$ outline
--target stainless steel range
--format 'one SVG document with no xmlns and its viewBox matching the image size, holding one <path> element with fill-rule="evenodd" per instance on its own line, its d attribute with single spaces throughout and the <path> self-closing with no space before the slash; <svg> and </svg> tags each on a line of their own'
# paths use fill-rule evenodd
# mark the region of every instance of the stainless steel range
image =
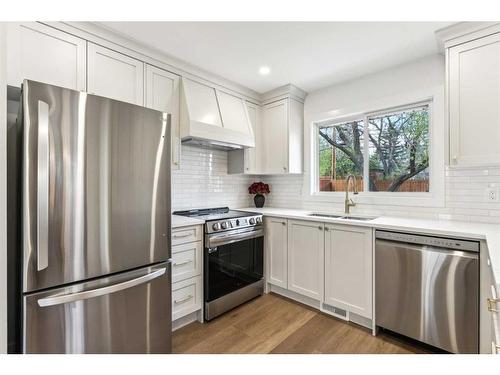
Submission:
<svg viewBox="0 0 500 375">
<path fill-rule="evenodd" d="M 261 214 L 230 210 L 226 207 L 218 208 L 173 212 L 177 215 L 200 218 L 205 220 L 204 252 L 204 283 L 205 319 L 210 320 L 223 313 L 247 301 L 263 294 L 263 250 L 264 234 Z"/>
</svg>

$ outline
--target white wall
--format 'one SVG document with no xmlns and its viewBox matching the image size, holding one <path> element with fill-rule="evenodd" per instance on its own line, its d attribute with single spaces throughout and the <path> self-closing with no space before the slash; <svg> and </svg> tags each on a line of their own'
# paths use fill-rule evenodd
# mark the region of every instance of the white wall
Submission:
<svg viewBox="0 0 500 375">
<path fill-rule="evenodd" d="M 5 29 L 5 24 L 0 22 L 0 353 L 7 353 L 7 265 L 6 267 L 7 257 L 6 212 L 7 211 L 6 202 L 6 144 L 7 127 L 6 120 L 7 116 L 6 107 L 7 100 L 6 95 L 6 59 L 5 52 L 6 48 Z"/>
<path fill-rule="evenodd" d="M 178 210 L 199 208 L 228 206 L 232 208 L 249 206 L 250 198 L 247 188 L 253 181 L 252 177 L 241 175 L 227 175 L 227 152 L 200 147 L 182 145 L 181 152 L 181 169 L 172 171 L 172 210 Z"/>
<path fill-rule="evenodd" d="M 311 122 L 314 121 L 359 112 L 385 108 L 391 101 L 423 95 L 427 92 L 443 92 L 445 79 L 444 56 L 436 55 L 402 66 L 310 93 L 305 101 L 305 173 L 301 175 L 277 176 L 262 176 L 263 180 L 271 185 L 272 193 L 267 197 L 266 205 L 278 207 L 290 207 L 314 210 L 343 211 L 343 196 L 329 199 L 313 197 L 310 193 L 310 156 Z M 425 205 L 409 201 L 397 204 L 393 202 L 362 201 L 359 196 L 355 198 L 359 203 L 351 212 L 358 213 L 413 217 L 452 219 L 466 221 L 495 222 L 500 224 L 500 203 L 490 203 L 485 201 L 485 189 L 489 186 L 500 186 L 500 168 L 476 168 L 448 170 L 441 159 L 439 166 L 443 176 L 442 203 Z M 440 114 L 434 126 L 440 133 L 437 150 L 439 158 L 444 156 L 446 147 L 444 133 L 444 101 L 441 101 L 437 110 Z M 431 134 L 431 142 L 437 140 Z"/>
</svg>

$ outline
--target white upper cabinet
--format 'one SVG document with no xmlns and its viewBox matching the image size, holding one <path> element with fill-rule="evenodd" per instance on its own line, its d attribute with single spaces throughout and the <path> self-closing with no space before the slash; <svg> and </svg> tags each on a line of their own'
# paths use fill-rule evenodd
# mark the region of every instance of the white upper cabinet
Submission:
<svg viewBox="0 0 500 375">
<path fill-rule="evenodd" d="M 266 135 L 265 141 L 263 143 L 262 153 L 264 162 L 262 166 L 263 173 L 270 174 L 279 174 L 288 172 L 288 144 L 287 140 L 288 136 L 288 99 L 281 99 L 283 100 L 268 104 L 263 107 L 263 130 Z"/>
<path fill-rule="evenodd" d="M 451 166 L 483 165 L 500 164 L 500 33 L 498 33 L 448 48 L 447 52 L 448 86 L 449 106 L 448 110 L 450 138 L 450 162 Z"/>
<path fill-rule="evenodd" d="M 277 174 L 302 173 L 303 169 L 303 103 L 289 96 L 279 100 L 268 103 L 261 107 L 247 103 L 247 109 L 254 132 L 255 140 L 255 149 L 243 152 L 232 152 L 228 157 L 228 173 L 264 174 Z"/>
<path fill-rule="evenodd" d="M 322 223 L 308 221 L 288 220 L 288 289 L 319 301 L 323 299 L 324 251 L 324 224 Z"/>
<path fill-rule="evenodd" d="M 262 154 L 263 140 L 264 135 L 262 131 L 262 107 L 256 104 L 246 101 L 245 104 L 249 122 L 255 141 L 255 147 L 250 147 L 243 150 L 236 150 L 228 152 L 228 173 L 233 174 L 239 174 L 243 173 L 248 174 L 260 174 L 263 169 L 263 161 L 264 159 Z"/>
<path fill-rule="evenodd" d="M 271 217 L 264 217 L 265 229 L 265 248 L 267 273 L 267 282 L 269 283 L 286 289 L 288 286 L 288 267 L 288 252 L 287 243 L 288 239 L 287 232 L 287 219 Z"/>
<path fill-rule="evenodd" d="M 76 90 L 85 91 L 86 87 L 86 44 L 84 40 L 36 22 L 29 23 L 7 23 L 7 72 L 8 84 L 19 87 L 24 79 L 29 79 Z"/>
<path fill-rule="evenodd" d="M 139 105 L 144 105 L 144 63 L 125 55 L 101 46 L 92 43 L 88 43 L 88 92 L 94 94 L 114 99 Z"/>
<path fill-rule="evenodd" d="M 325 279 L 324 302 L 329 305 L 349 311 L 369 319 L 372 318 L 372 240 L 372 228 L 325 224 L 325 259 L 324 263 Z"/>
<path fill-rule="evenodd" d="M 177 75 L 150 65 L 146 65 L 146 107 L 172 114 L 171 115 L 171 125 L 172 169 L 178 169 L 180 164 L 180 135 L 179 112 L 179 95 L 180 97 L 179 85 L 180 77 Z"/>
</svg>

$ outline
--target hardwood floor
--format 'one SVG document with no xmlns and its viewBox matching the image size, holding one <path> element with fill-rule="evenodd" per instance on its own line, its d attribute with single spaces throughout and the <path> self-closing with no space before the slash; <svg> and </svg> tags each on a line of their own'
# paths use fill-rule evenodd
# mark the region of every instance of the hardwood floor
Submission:
<svg viewBox="0 0 500 375">
<path fill-rule="evenodd" d="M 329 316 L 309 307 L 274 294 L 268 294 L 249 302 L 231 311 L 208 323 L 203 324 L 195 322 L 178 330 L 173 333 L 173 353 L 210 353 L 214 354 L 225 353 L 330 353 L 378 353 L 393 354 L 428 353 L 428 349 L 384 333 L 373 338 L 369 329 Z"/>
</svg>

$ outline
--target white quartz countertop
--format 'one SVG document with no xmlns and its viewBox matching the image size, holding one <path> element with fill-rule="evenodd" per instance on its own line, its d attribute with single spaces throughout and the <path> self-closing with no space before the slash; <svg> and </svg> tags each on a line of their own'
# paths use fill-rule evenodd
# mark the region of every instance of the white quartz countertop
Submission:
<svg viewBox="0 0 500 375">
<path fill-rule="evenodd" d="M 494 278 L 498 290 L 500 287 L 500 225 L 496 224 L 478 223 L 443 220 L 434 220 L 380 216 L 375 219 L 367 221 L 361 221 L 312 216 L 308 216 L 312 211 L 297 209 L 264 207 L 266 208 L 260 208 L 250 207 L 238 209 L 244 211 L 257 212 L 269 216 L 306 220 L 328 223 L 360 226 L 414 233 L 427 234 L 442 236 L 450 236 L 468 239 L 482 240 L 486 241 Z M 337 214 L 342 215 L 342 213 L 330 212 L 326 214 Z M 355 216 L 365 216 L 363 215 L 352 214 Z"/>
<path fill-rule="evenodd" d="M 172 228 L 176 228 L 195 225 L 201 225 L 205 223 L 205 221 L 200 219 L 193 218 L 182 216 L 176 215 L 172 215 Z"/>
</svg>

